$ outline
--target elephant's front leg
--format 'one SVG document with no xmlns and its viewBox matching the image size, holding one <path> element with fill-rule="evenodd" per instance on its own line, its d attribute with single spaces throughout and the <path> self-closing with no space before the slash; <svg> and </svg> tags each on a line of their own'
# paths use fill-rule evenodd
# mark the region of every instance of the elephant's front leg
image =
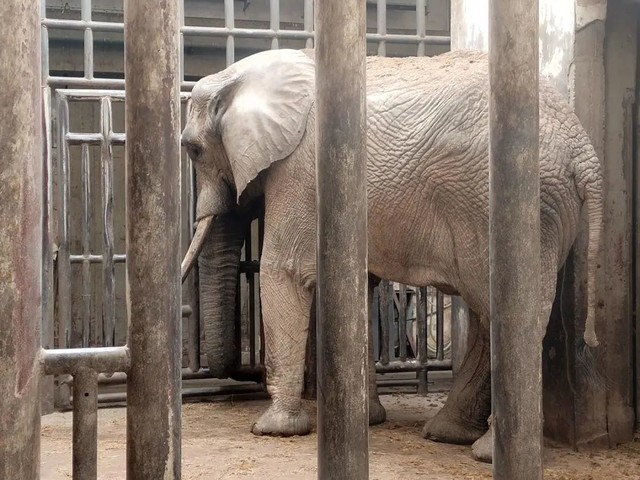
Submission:
<svg viewBox="0 0 640 480">
<path fill-rule="evenodd" d="M 262 264 L 260 274 L 262 309 L 265 340 L 265 364 L 267 376 L 267 389 L 271 397 L 271 404 L 267 411 L 253 424 L 252 432 L 257 435 L 267 435 L 282 436 L 303 435 L 309 433 L 311 426 L 308 414 L 302 409 L 301 399 L 304 383 L 305 352 L 309 323 L 309 314 L 313 292 L 306 288 L 290 274 L 281 269 Z"/>
</svg>

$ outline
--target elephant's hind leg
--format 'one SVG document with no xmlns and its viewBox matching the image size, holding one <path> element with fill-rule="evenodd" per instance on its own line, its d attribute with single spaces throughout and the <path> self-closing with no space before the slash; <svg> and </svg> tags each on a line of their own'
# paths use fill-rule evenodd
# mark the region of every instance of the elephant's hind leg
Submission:
<svg viewBox="0 0 640 480">
<path fill-rule="evenodd" d="M 426 422 L 423 431 L 423 437 L 434 441 L 458 444 L 471 444 L 480 438 L 488 429 L 487 420 L 491 412 L 491 373 L 489 332 L 478 320 L 476 315 L 472 314 L 470 325 L 470 347 L 460 368 L 453 380 L 452 388 L 444 407 L 432 418 Z"/>
<path fill-rule="evenodd" d="M 268 435 L 281 436 L 304 435 L 310 432 L 311 426 L 309 415 L 302 409 L 301 398 L 304 382 L 305 351 L 309 324 L 309 314 L 313 292 L 305 288 L 287 272 L 271 268 L 267 265 L 261 267 L 261 294 L 265 340 L 265 364 L 267 376 L 267 388 L 272 400 L 271 407 L 253 424 L 252 432 L 257 435 Z"/>
</svg>

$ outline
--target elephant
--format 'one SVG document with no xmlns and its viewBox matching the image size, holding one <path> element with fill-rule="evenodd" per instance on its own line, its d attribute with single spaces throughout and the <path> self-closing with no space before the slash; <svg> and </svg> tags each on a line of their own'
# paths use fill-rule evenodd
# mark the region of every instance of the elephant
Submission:
<svg viewBox="0 0 640 480">
<path fill-rule="evenodd" d="M 196 207 L 197 229 L 182 266 L 185 275 L 198 258 L 202 293 L 201 306 L 206 321 L 216 327 L 206 333 L 225 343 L 235 285 L 243 227 L 258 203 L 264 202 L 264 241 L 260 267 L 260 280 L 266 352 L 266 375 L 271 404 L 251 428 L 256 435 L 304 435 L 310 431 L 310 419 L 301 404 L 309 313 L 316 287 L 315 51 L 284 49 L 257 53 L 195 83 L 182 140 L 197 172 L 198 192 Z M 489 87 L 487 54 L 475 51 L 455 51 L 432 57 L 385 58 L 367 56 L 367 162 L 368 268 L 371 276 L 410 285 L 439 287 L 444 293 L 460 294 L 478 318 L 474 334 L 445 406 L 424 426 L 423 437 L 444 442 L 481 445 L 491 438 L 488 422 L 491 411 L 489 335 L 489 174 L 488 121 Z M 596 311 L 595 284 L 603 210 L 602 176 L 599 160 L 585 130 L 562 95 L 544 78 L 540 78 L 540 163 L 541 317 L 537 330 L 530 332 L 531 341 L 542 344 L 555 294 L 556 278 L 576 238 L 583 207 L 588 214 L 587 299 L 584 340 L 588 346 L 597 346 L 594 321 Z M 384 420 L 384 411 L 375 392 L 375 383 L 370 383 L 370 424 Z M 375 372 L 370 364 L 369 378 L 374 382 Z M 221 354 L 220 366 L 229 359 Z"/>
</svg>

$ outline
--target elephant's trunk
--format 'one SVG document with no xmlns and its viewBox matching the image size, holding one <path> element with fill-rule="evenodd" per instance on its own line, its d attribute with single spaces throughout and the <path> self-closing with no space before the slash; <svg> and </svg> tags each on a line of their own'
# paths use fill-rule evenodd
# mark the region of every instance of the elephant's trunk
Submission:
<svg viewBox="0 0 640 480">
<path fill-rule="evenodd" d="M 207 361 L 210 372 L 216 378 L 228 378 L 237 366 L 239 346 L 236 345 L 236 331 L 238 327 L 235 320 L 235 302 L 240 258 L 244 237 L 244 229 L 245 223 L 241 217 L 236 214 L 224 214 L 215 218 L 211 231 L 204 240 L 199 260 L 199 279 L 200 311 L 204 326 Z"/>
</svg>

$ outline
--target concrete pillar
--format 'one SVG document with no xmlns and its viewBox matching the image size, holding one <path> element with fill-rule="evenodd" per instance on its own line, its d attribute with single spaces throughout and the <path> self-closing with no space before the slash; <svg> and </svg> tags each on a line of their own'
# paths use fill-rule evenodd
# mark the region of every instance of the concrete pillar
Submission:
<svg viewBox="0 0 640 480">
<path fill-rule="evenodd" d="M 0 83 L 2 89 L 0 99 L 0 204 L 0 278 L 0 479 L 35 480 L 39 478 L 40 430 L 40 404 L 39 389 L 41 374 L 39 361 L 42 306 L 43 163 L 42 100 L 40 64 L 40 25 L 39 2 L 28 0 L 7 0 L 0 3 L 0 18 L 7 19 L 0 30 Z"/>
<path fill-rule="evenodd" d="M 367 334 L 368 326 L 366 156 L 366 40 L 366 2 L 362 0 L 317 1 L 315 14 L 316 26 L 316 135 L 318 222 L 317 349 L 318 357 L 318 479 L 368 479 L 368 390 L 367 386 L 368 354 Z"/>
<path fill-rule="evenodd" d="M 538 38 L 538 2 L 527 0 L 489 0 L 489 63 L 490 85 L 489 126 L 490 145 L 489 205 L 492 389 L 493 436 L 493 471 L 495 479 L 542 479 L 542 389 L 540 315 L 540 237 Z"/>
<path fill-rule="evenodd" d="M 180 165 L 179 36 L 179 9 L 177 1 L 139 0 L 125 2 L 125 48 L 127 195 L 127 295 L 130 324 L 128 340 L 131 356 L 131 365 L 128 375 L 127 410 L 127 476 L 128 480 L 165 479 L 180 479 L 181 444 L 180 439 L 181 417 L 180 375 L 181 367 L 180 197 L 181 177 Z"/>
</svg>

